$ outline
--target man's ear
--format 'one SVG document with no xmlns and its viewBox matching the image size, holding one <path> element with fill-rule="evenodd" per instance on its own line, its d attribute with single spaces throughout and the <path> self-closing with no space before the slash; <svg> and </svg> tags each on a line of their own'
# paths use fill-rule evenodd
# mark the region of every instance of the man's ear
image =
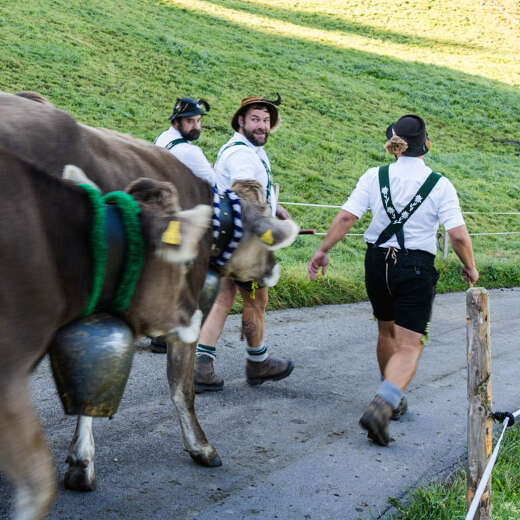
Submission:
<svg viewBox="0 0 520 520">
<path fill-rule="evenodd" d="M 172 213 L 180 209 L 178 193 L 175 187 L 172 183 L 159 181 L 148 178 L 139 178 L 131 183 L 124 191 L 129 194 L 137 201 L 147 206 L 152 207 L 165 212 Z"/>
</svg>

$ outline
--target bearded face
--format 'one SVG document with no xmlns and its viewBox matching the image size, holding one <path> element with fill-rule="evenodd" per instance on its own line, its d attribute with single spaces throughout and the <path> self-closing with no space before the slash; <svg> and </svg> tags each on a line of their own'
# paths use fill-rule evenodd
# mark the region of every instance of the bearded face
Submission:
<svg viewBox="0 0 520 520">
<path fill-rule="evenodd" d="M 192 141 L 196 140 L 200 137 L 201 129 L 201 115 L 194 115 L 196 116 L 191 116 L 179 118 L 173 121 L 173 126 L 181 133 L 182 137 L 188 141 Z"/>
<path fill-rule="evenodd" d="M 267 108 L 262 107 L 260 108 L 250 108 L 243 116 L 239 116 L 238 120 L 240 133 L 242 133 L 254 146 L 263 146 L 266 142 L 268 138 L 270 130 L 270 114 Z"/>
</svg>

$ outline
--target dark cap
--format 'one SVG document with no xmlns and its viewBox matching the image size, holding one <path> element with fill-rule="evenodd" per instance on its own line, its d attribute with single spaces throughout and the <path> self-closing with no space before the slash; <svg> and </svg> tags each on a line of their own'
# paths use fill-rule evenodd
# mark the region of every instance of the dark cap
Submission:
<svg viewBox="0 0 520 520">
<path fill-rule="evenodd" d="M 400 137 L 407 142 L 408 147 L 402 155 L 414 157 L 421 156 L 428 152 L 431 146 L 426 129 L 424 120 L 420 117 L 416 115 L 405 115 L 396 122 L 389 125 L 385 132 L 388 139 L 394 136 Z"/>
<path fill-rule="evenodd" d="M 231 125 L 234 130 L 238 132 L 239 130 L 238 117 L 245 114 L 248 108 L 252 105 L 264 105 L 270 114 L 270 131 L 274 131 L 279 124 L 280 120 L 277 107 L 281 104 L 281 97 L 277 92 L 277 100 L 270 100 L 254 96 L 247 97 L 242 100 L 240 106 L 232 117 Z"/>
<path fill-rule="evenodd" d="M 173 108 L 173 113 L 170 115 L 169 120 L 172 121 L 175 119 L 197 115 L 204 115 L 210 111 L 210 107 L 208 103 L 203 99 L 197 101 L 190 97 L 184 97 L 182 98 L 177 98 L 176 102 Z M 207 111 L 205 113 L 203 108 Z"/>
</svg>

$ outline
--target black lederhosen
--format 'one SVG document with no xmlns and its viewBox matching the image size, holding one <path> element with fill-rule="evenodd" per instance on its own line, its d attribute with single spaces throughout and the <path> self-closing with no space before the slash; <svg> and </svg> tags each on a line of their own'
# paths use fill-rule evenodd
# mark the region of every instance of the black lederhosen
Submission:
<svg viewBox="0 0 520 520">
<path fill-rule="evenodd" d="M 434 255 L 423 250 L 401 250 L 393 248 L 387 248 L 375 247 L 369 244 L 367 250 L 365 258 L 365 281 L 367 293 L 372 305 L 374 315 L 378 320 L 387 321 L 395 321 L 396 325 L 422 334 L 426 333 L 427 325 L 430 320 L 436 284 L 439 276 L 434 266 Z"/>
</svg>

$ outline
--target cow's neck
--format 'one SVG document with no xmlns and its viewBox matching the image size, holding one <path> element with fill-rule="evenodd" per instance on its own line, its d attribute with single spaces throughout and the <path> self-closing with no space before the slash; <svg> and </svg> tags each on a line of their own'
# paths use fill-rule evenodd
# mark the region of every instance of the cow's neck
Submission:
<svg viewBox="0 0 520 520">
<path fill-rule="evenodd" d="M 105 231 L 106 237 L 107 255 L 103 285 L 99 301 L 97 308 L 107 308 L 115 296 L 124 267 L 127 248 L 127 238 L 122 217 L 119 208 L 114 205 L 107 205 L 106 210 Z"/>
<path fill-rule="evenodd" d="M 139 215 L 140 210 L 136 201 L 128 194 L 121 192 L 113 192 L 102 196 L 98 190 L 87 184 L 80 184 L 87 194 L 92 207 L 92 232 L 91 236 L 92 280 L 92 285 L 88 301 L 81 316 L 86 316 L 97 310 L 106 310 L 118 313 L 123 312 L 128 307 L 141 272 L 144 261 L 144 245 Z M 107 202 L 114 202 L 118 207 L 106 206 Z"/>
</svg>

